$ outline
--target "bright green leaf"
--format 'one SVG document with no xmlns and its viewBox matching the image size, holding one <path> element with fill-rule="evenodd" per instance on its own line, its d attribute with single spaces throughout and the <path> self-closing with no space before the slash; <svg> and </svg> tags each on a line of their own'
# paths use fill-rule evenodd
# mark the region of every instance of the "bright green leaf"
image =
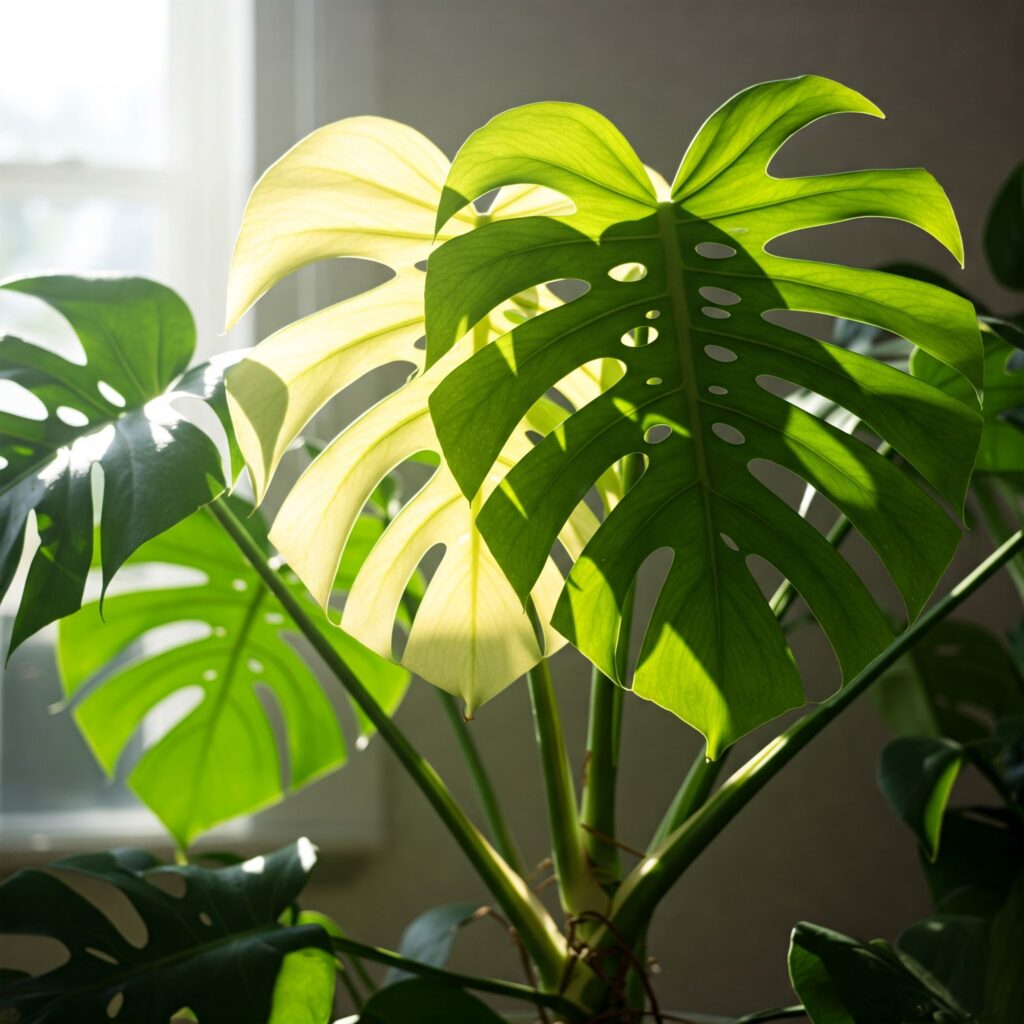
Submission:
<svg viewBox="0 0 1024 1024">
<path fill-rule="evenodd" d="M 883 750 L 879 765 L 879 785 L 892 807 L 917 836 L 932 861 L 937 857 L 943 820 L 950 795 L 964 761 L 964 750 L 958 742 L 940 737 L 900 737 L 890 742 Z"/>
<path fill-rule="evenodd" d="M 219 822 L 263 808 L 345 763 L 346 751 L 338 720 L 314 672 L 291 643 L 298 633 L 283 609 L 211 516 L 200 512 L 140 548 L 127 562 L 135 575 L 123 590 L 106 597 L 102 617 L 95 601 L 58 625 L 58 662 L 65 693 L 72 702 L 75 719 L 103 768 L 112 776 L 147 716 L 167 700 L 199 699 L 175 724 L 142 752 L 127 778 L 130 786 L 163 822 L 182 848 Z M 329 639 L 356 675 L 389 713 L 400 703 L 408 684 L 408 674 L 377 656 L 340 631 L 330 630 Z M 282 756 L 258 689 L 266 689 L 282 715 L 289 773 L 283 777 Z M 297 597 L 314 609 L 303 587 L 283 569 Z M 258 541 L 261 521 L 256 515 L 248 521 Z M 151 632 L 161 627 L 178 631 L 155 639 Z M 168 566 L 178 570 L 167 584 Z"/>
<path fill-rule="evenodd" d="M 434 247 L 433 218 L 449 163 L 436 147 L 413 129 L 381 118 L 359 116 L 324 127 L 298 144 L 267 171 L 250 196 L 231 267 L 229 324 L 279 279 L 308 263 L 326 258 L 357 257 L 386 264 L 395 274 L 387 283 L 299 320 L 261 343 L 230 375 L 228 391 L 233 419 L 258 498 L 263 496 L 281 458 L 310 419 L 337 394 L 380 366 L 399 364 L 421 371 L 424 356 L 417 344 L 424 332 L 422 263 Z M 341 620 L 342 628 L 382 656 L 391 657 L 393 625 L 410 578 L 431 550 L 443 547 L 443 555 L 419 604 L 400 662 L 422 677 L 464 699 L 470 712 L 565 642 L 548 626 L 540 646 L 530 619 L 473 525 L 481 499 L 468 503 L 443 464 L 424 486 L 403 503 L 355 578 Z M 271 529 L 274 544 L 326 609 L 336 570 L 363 507 L 381 481 L 399 465 L 440 450 L 426 404 L 430 392 L 447 371 L 470 353 L 467 348 L 425 374 L 420 372 L 344 429 L 324 447 L 287 497 Z M 536 188 L 507 191 L 488 211 L 491 219 L 565 209 L 564 202 Z M 511 321 L 558 302 L 552 294 L 538 291 L 499 311 L 474 344 L 496 337 Z M 546 623 L 561 586 L 561 576 L 550 560 L 533 590 L 533 600 Z M 575 552 L 593 527 L 593 516 L 582 508 L 563 532 L 563 542 Z M 577 374 L 576 391 L 596 395 L 600 365 Z M 531 446 L 524 428 L 502 456 L 508 467 Z M 441 238 L 471 228 L 476 215 L 463 214 Z M 556 420 L 565 413 L 549 402 L 537 413 Z"/>
<path fill-rule="evenodd" d="M 275 983 L 271 1011 L 266 1024 L 329 1024 L 332 1016 L 335 988 L 336 963 L 331 951 L 317 947 L 310 947 L 287 954 L 284 958 Z"/>
<path fill-rule="evenodd" d="M 85 363 L 72 362 L 45 349 L 10 336 L 0 337 L 0 379 L 22 386 L 44 405 L 42 420 L 16 412 L 0 412 L 0 597 L 8 590 L 21 556 L 28 517 L 34 511 L 41 544 L 31 563 L 12 633 L 12 650 L 37 630 L 80 607 L 85 580 L 92 559 L 94 518 L 91 476 L 94 465 L 103 469 L 104 491 L 99 530 L 104 587 L 137 546 L 176 524 L 224 489 L 220 459 L 214 442 L 174 407 L 174 399 L 190 395 L 216 400 L 224 364 L 211 364 L 181 377 L 195 349 L 195 326 L 185 303 L 169 288 L 141 278 L 104 277 L 86 278 L 54 275 L 11 279 L 0 287 L 39 298 L 63 315 L 73 328 L 83 349 Z"/>
<path fill-rule="evenodd" d="M 239 865 L 211 870 L 195 866 L 164 867 L 142 850 L 121 850 L 76 856 L 53 864 L 60 874 L 24 868 L 0 887 L 0 934 L 52 937 L 66 946 L 70 959 L 47 973 L 13 982 L 0 995 L 0 1012 L 23 1024 L 61 1024 L 115 1019 L 121 1024 L 155 1024 L 187 1006 L 201 1024 L 257 1024 L 267 1020 L 307 1023 L 303 1017 L 270 1017 L 276 987 L 289 954 L 313 948 L 330 957 L 330 943 L 318 926 L 290 927 L 280 923 L 281 915 L 299 895 L 317 858 L 310 841 L 302 839 L 288 847 Z M 100 909 L 73 888 L 79 878 L 95 892 L 111 886 L 132 906 L 145 930 L 140 939 L 122 933 Z M 297 965 L 288 967 L 283 983 L 290 987 L 296 980 Z"/>
<path fill-rule="evenodd" d="M 872 324 L 905 338 L 980 385 L 981 352 L 971 304 L 934 286 L 884 273 L 777 256 L 767 246 L 785 233 L 870 215 L 904 220 L 927 231 L 960 258 L 960 236 L 945 194 L 923 170 L 876 170 L 802 178 L 771 177 L 766 166 L 787 138 L 823 115 L 845 111 L 880 114 L 863 96 L 823 78 L 806 77 L 752 87 L 728 102 L 706 122 L 684 157 L 670 195 L 657 193 L 629 145 L 612 124 L 591 109 L 568 103 L 537 103 L 500 114 L 466 141 L 450 171 L 437 224 L 489 189 L 519 183 L 545 186 L 571 199 L 575 212 L 486 224 L 445 244 L 430 258 L 427 289 L 428 363 L 437 367 L 470 326 L 523 289 L 565 278 L 588 283 L 586 295 L 519 325 L 448 373 L 429 401 L 442 450 L 466 495 L 496 474 L 503 478 L 481 510 L 477 523 L 521 599 L 530 592 L 568 515 L 608 466 L 632 452 L 644 456 L 647 472 L 604 521 L 569 574 L 551 623 L 612 678 L 623 604 L 636 573 L 652 553 L 667 548 L 674 557 L 639 655 L 633 690 L 673 711 L 706 735 L 712 758 L 743 733 L 804 700 L 789 648 L 747 563 L 762 558 L 791 580 L 827 633 L 847 679 L 886 644 L 891 631 L 864 583 L 808 522 L 753 475 L 752 468 L 774 463 L 801 478 L 845 513 L 887 566 L 913 618 L 920 611 L 959 543 L 960 529 L 915 476 L 836 427 L 779 396 L 777 386 L 807 389 L 845 409 L 895 448 L 956 512 L 962 507 L 981 425 L 973 406 L 867 357 L 767 322 L 762 314 L 779 308 L 819 313 Z M 546 435 L 509 473 L 495 461 L 528 409 L 576 367 L 604 358 L 625 364 L 625 376 Z"/>
</svg>

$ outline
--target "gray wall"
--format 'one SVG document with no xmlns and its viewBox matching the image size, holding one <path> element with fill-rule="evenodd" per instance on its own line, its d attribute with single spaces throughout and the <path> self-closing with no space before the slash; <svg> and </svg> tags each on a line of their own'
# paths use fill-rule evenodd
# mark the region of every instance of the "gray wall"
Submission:
<svg viewBox="0 0 1024 1024">
<path fill-rule="evenodd" d="M 1021 157 L 1024 7 L 1013 0 L 965 3 L 792 0 L 699 3 L 649 0 L 296 0 L 261 0 L 258 4 L 257 151 L 260 168 L 315 125 L 354 113 L 378 113 L 410 122 L 451 153 L 471 130 L 507 106 L 543 98 L 583 101 L 614 119 L 646 161 L 671 176 L 687 141 L 714 107 L 752 82 L 810 72 L 832 76 L 863 91 L 887 112 L 888 121 L 846 117 L 815 125 L 791 142 L 773 167 L 781 173 L 807 173 L 873 166 L 925 165 L 945 184 L 962 222 L 969 261 L 961 280 L 999 307 L 1010 302 L 987 278 L 980 252 L 981 220 L 996 186 Z M 664 1006 L 725 1013 L 791 1001 L 784 968 L 788 931 L 796 919 L 808 918 L 863 936 L 891 937 L 928 909 L 912 845 L 877 793 L 873 771 L 886 734 L 864 701 L 795 762 L 698 862 L 672 895 L 651 930 L 651 950 L 663 967 L 658 983 Z M 394 945 L 405 921 L 438 901 L 482 897 L 457 848 L 434 822 L 421 797 L 388 761 L 389 846 L 367 860 L 326 859 L 309 899 L 365 940 Z M 665 712 L 632 698 L 628 701 L 621 795 L 621 836 L 641 847 L 698 748 L 696 736 Z M 528 859 L 538 861 L 545 853 L 546 832 L 526 694 L 518 684 L 482 710 L 472 728 L 492 767 Z M 933 242 L 902 225 L 863 221 L 799 238 L 797 251 L 865 265 L 893 258 L 923 259 L 952 275 L 956 265 Z M 398 718 L 460 796 L 472 800 L 432 691 L 418 682 Z M 257 315 L 257 335 L 355 286 L 350 267 L 301 274 L 266 301 Z M 515 958 L 498 927 L 485 921 L 464 937 L 455 960 L 459 967 L 517 976 Z M 578 769 L 583 739 L 587 673 L 578 658 L 565 653 L 558 662 L 567 729 Z M 1000 579 L 966 607 L 963 615 L 1008 624 L 1020 608 L 1010 587 Z M 806 640 L 812 697 L 825 694 L 834 675 L 820 641 Z M 985 548 L 973 535 L 957 562 L 961 570 Z M 740 745 L 744 751 L 769 737 L 777 726 Z M 864 558 L 866 573 L 880 583 L 878 566 Z"/>
</svg>

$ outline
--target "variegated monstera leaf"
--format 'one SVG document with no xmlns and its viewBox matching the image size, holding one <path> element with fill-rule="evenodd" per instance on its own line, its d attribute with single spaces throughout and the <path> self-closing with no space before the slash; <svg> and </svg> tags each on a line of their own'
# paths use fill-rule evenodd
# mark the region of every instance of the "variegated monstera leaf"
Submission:
<svg viewBox="0 0 1024 1024">
<path fill-rule="evenodd" d="M 445 231 L 472 201 L 498 187 L 532 184 L 559 192 L 573 202 L 573 211 L 484 224 L 447 242 L 430 259 L 427 290 L 428 366 L 439 367 L 465 331 L 525 288 L 560 279 L 582 279 L 590 288 L 583 296 L 519 325 L 453 369 L 431 396 L 431 409 L 447 462 L 466 495 L 498 476 L 476 522 L 521 599 L 533 586 L 566 519 L 602 471 L 630 454 L 642 456 L 647 469 L 589 541 L 557 603 L 552 624 L 608 675 L 617 676 L 615 655 L 626 594 L 645 559 L 666 548 L 673 558 L 641 650 L 632 688 L 703 731 L 712 758 L 737 737 L 805 699 L 793 656 L 749 565 L 763 559 L 794 584 L 827 634 L 847 679 L 886 644 L 890 628 L 868 589 L 841 554 L 757 475 L 766 464 L 785 468 L 828 499 L 879 554 L 914 617 L 933 589 L 960 541 L 957 521 L 980 436 L 973 385 L 981 385 L 981 346 L 971 303 L 937 287 L 885 273 L 784 257 L 771 250 L 772 240 L 791 232 L 872 215 L 916 224 L 960 257 L 960 234 L 945 194 L 924 170 L 877 170 L 787 179 L 769 175 L 767 165 L 787 138 L 820 117 L 843 111 L 881 116 L 870 101 L 833 81 L 806 77 L 754 86 L 735 97 L 710 117 L 687 150 L 671 189 L 656 190 L 627 140 L 600 113 L 569 102 L 531 104 L 499 115 L 469 138 L 453 162 L 436 224 Z M 914 343 L 969 382 L 966 402 L 872 359 L 785 328 L 764 315 L 786 309 L 837 316 L 883 328 Z M 507 471 L 499 456 L 526 410 L 574 368 L 600 358 L 620 360 L 626 371 L 617 384 L 567 418 Z M 795 386 L 843 407 L 902 456 L 902 466 L 783 397 Z"/>
<path fill-rule="evenodd" d="M 337 566 L 363 505 L 382 477 L 416 455 L 441 452 L 426 404 L 433 389 L 453 367 L 518 322 L 560 301 L 546 289 L 534 289 L 500 306 L 429 372 L 423 372 L 424 262 L 435 245 L 433 223 L 449 161 L 429 140 L 407 126 L 377 117 L 357 117 L 326 126 L 299 143 L 267 171 L 255 187 L 247 205 L 232 264 L 228 321 L 232 325 L 266 290 L 299 267 L 324 258 L 353 257 L 385 264 L 395 273 L 386 283 L 301 319 L 263 341 L 229 376 L 231 415 L 258 499 L 262 498 L 283 454 L 318 411 L 341 391 L 382 365 L 407 363 L 414 372 L 408 381 L 343 429 L 314 460 L 289 493 L 272 527 L 271 540 L 326 610 Z M 444 549 L 416 613 L 400 662 L 425 679 L 462 698 L 471 712 L 565 642 L 548 624 L 563 579 L 553 561 L 547 560 L 527 594 L 516 595 L 476 529 L 475 516 L 494 482 L 486 481 L 467 501 L 443 462 L 395 516 L 367 558 L 349 593 L 340 626 L 373 650 L 391 657 L 393 624 L 410 577 L 432 549 Z M 477 222 L 565 211 L 566 203 L 543 188 L 504 189 L 484 216 L 468 210 L 454 219 L 438 241 L 471 229 Z M 594 527 L 593 516 L 582 506 L 565 520 L 558 540 L 575 555 Z M 562 390 L 577 405 L 600 393 L 601 363 L 582 368 Z M 525 423 L 513 431 L 496 459 L 508 469 L 532 447 Z M 531 428 L 545 433 L 566 414 L 547 399 L 531 410 Z M 524 603 L 531 596 L 540 625 L 540 639 Z"/>
</svg>

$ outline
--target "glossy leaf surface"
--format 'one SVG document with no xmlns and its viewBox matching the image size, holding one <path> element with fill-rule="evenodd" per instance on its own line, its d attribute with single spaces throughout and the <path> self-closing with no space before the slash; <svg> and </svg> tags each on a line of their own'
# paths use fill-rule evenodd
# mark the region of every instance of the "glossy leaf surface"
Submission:
<svg viewBox="0 0 1024 1024">
<path fill-rule="evenodd" d="M 212 440 L 177 409 L 173 400 L 189 395 L 211 398 L 220 386 L 221 366 L 212 363 L 181 378 L 195 349 L 195 326 L 187 306 L 171 289 L 142 278 L 116 277 L 85 278 L 55 275 L 7 280 L 0 287 L 43 300 L 69 322 L 80 343 L 85 362 L 73 362 L 46 349 L 9 336 L 0 338 L 0 381 L 16 384 L 34 397 L 38 412 L 26 407 L 0 413 L 0 597 L 8 590 L 21 555 L 28 518 L 34 512 L 41 543 L 31 563 L 12 633 L 11 650 L 42 627 L 78 609 L 94 551 L 92 469 L 101 468 L 104 484 L 99 534 L 104 586 L 139 545 L 180 521 L 224 489 L 218 450 Z"/>
<path fill-rule="evenodd" d="M 379 367 L 403 363 L 414 376 L 342 430 L 315 459 L 291 491 L 273 525 L 272 540 L 321 604 L 326 608 L 337 565 L 365 501 L 384 475 L 423 452 L 440 452 L 426 402 L 436 383 L 471 350 L 452 352 L 444 363 L 423 374 L 423 352 L 416 344 L 424 332 L 422 263 L 433 249 L 433 221 L 449 162 L 435 146 L 411 128 L 380 118 L 360 116 L 316 130 L 271 167 L 256 186 L 247 207 L 231 267 L 229 324 L 274 283 L 303 265 L 326 258 L 355 257 L 384 264 L 395 273 L 386 283 L 306 317 L 262 342 L 229 377 L 229 399 L 238 437 L 259 498 L 300 430 L 331 398 Z M 443 462 L 426 484 L 405 503 L 370 554 L 353 587 L 341 619 L 341 627 L 383 656 L 392 656 L 392 628 L 407 581 L 430 551 L 444 549 L 415 616 L 400 662 L 422 677 L 464 699 L 470 712 L 565 642 L 547 627 L 540 647 L 530 620 L 474 526 L 479 500 L 466 501 Z M 503 193 L 487 213 L 490 219 L 559 209 L 559 200 L 536 188 Z M 493 324 L 483 326 L 473 345 L 495 338 L 513 318 L 529 315 L 540 301 L 558 304 L 554 296 L 536 293 L 497 313 Z M 549 561 L 532 588 L 534 602 L 547 622 L 562 583 L 556 567 Z M 562 535 L 575 551 L 593 519 L 582 509 Z M 508 467 L 531 446 L 524 429 L 517 432 L 502 455 Z M 476 215 L 464 213 L 442 237 L 471 228 Z M 551 404 L 540 413 L 559 416 Z"/>
<path fill-rule="evenodd" d="M 345 763 L 347 752 L 340 725 L 313 669 L 293 644 L 298 632 L 282 608 L 210 514 L 200 512 L 139 549 L 127 562 L 135 575 L 125 590 L 107 596 L 102 617 L 95 601 L 59 624 L 58 660 L 65 693 L 72 702 L 75 719 L 103 768 L 112 776 L 141 731 L 146 743 L 146 722 L 159 733 L 139 756 L 128 777 L 129 785 L 161 820 L 182 848 L 218 823 L 241 814 L 257 811 Z M 328 637 L 349 666 L 389 713 L 396 708 L 408 687 L 408 673 L 373 654 L 349 636 L 331 628 Z M 380 531 L 379 523 L 363 518 L 351 553 L 364 553 Z M 280 751 L 269 710 L 261 696 L 270 700 L 282 718 L 284 751 Z M 284 569 L 296 595 L 315 610 L 304 588 Z M 359 566 L 345 564 L 338 583 L 344 586 Z M 247 520 L 257 540 L 261 519 Z M 170 730 L 160 718 L 161 710 L 175 720 Z"/>
<path fill-rule="evenodd" d="M 0 887 L 0 933 L 56 938 L 70 954 L 64 964 L 39 976 L 19 978 L 0 994 L 0 1009 L 22 1024 L 93 1024 L 113 1020 L 121 1024 L 155 1024 L 188 1007 L 201 1024 L 253 1024 L 302 1020 L 272 1013 L 276 984 L 283 972 L 287 983 L 300 973 L 310 982 L 309 972 L 285 964 L 297 952 L 307 966 L 309 949 L 331 956 L 327 935 L 319 926 L 286 926 L 279 919 L 303 889 L 316 858 L 314 847 L 303 838 L 289 847 L 235 866 L 210 870 L 196 866 L 166 867 L 142 850 L 120 850 L 72 857 L 53 865 L 60 873 L 24 868 Z M 76 878 L 108 892 L 111 886 L 131 906 L 143 936 L 123 934 L 100 909 L 74 889 Z M 307 990 L 306 999 L 317 998 L 325 1022 L 330 1006 L 321 976 L 315 992 Z"/>
<path fill-rule="evenodd" d="M 941 1021 L 945 1024 L 972 1024 L 973 1018 L 957 1003 L 949 992 L 910 958 L 882 942 L 862 943 L 832 930 L 801 921 L 793 931 L 789 956 L 790 979 L 813 1024 L 908 1024 L 915 1021 Z"/>
<path fill-rule="evenodd" d="M 930 859 L 934 860 L 938 853 L 941 828 L 951 792 L 964 761 L 964 751 L 959 743 L 943 737 L 900 737 L 887 745 L 882 754 L 879 766 L 879 785 L 892 807 L 917 836 Z"/>
<path fill-rule="evenodd" d="M 774 255 L 769 243 L 790 232 L 870 215 L 905 220 L 931 234 L 960 258 L 960 235 L 944 193 L 923 170 L 873 170 L 804 178 L 773 178 L 765 168 L 785 139 L 823 115 L 847 111 L 879 116 L 877 108 L 853 91 L 823 78 L 807 77 L 755 86 L 732 99 L 707 121 L 687 151 L 671 190 L 657 191 L 630 145 L 610 122 L 589 108 L 567 103 L 531 104 L 499 115 L 469 138 L 452 165 L 437 222 L 441 227 L 487 190 L 518 183 L 542 185 L 571 199 L 575 212 L 486 224 L 445 244 L 430 260 L 427 285 L 428 364 L 437 365 L 471 326 L 522 289 L 558 279 L 583 279 L 587 294 L 514 328 L 450 372 L 431 397 L 431 410 L 445 456 L 466 495 L 497 474 L 500 478 L 477 523 L 522 600 L 530 591 L 566 518 L 609 464 L 634 452 L 646 460 L 645 475 L 605 519 L 570 573 L 551 622 L 606 674 L 618 679 L 615 656 L 625 595 L 645 559 L 664 548 L 674 556 L 641 649 L 632 689 L 676 713 L 707 736 L 711 757 L 755 726 L 804 700 L 789 648 L 747 564 L 762 559 L 791 580 L 825 629 L 847 679 L 886 644 L 890 629 L 864 584 L 823 538 L 752 472 L 770 464 L 795 474 L 844 512 L 881 558 L 916 617 L 959 543 L 959 528 L 916 478 L 846 433 L 781 397 L 778 388 L 804 388 L 845 409 L 896 449 L 954 511 L 961 508 L 981 429 L 973 397 L 967 404 L 888 366 L 765 320 L 772 309 L 815 312 L 871 324 L 906 338 L 978 386 L 983 364 L 971 304 L 934 286 L 883 273 Z M 619 360 L 627 370 L 619 381 L 548 434 L 509 471 L 496 462 L 516 424 L 536 401 L 575 368 L 601 358 Z"/>
</svg>

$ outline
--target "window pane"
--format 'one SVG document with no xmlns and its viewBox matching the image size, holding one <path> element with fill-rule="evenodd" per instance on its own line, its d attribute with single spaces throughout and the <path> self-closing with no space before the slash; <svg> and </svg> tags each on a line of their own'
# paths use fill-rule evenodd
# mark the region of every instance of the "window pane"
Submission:
<svg viewBox="0 0 1024 1024">
<path fill-rule="evenodd" d="M 155 203 L 104 197 L 70 200 L 35 197 L 0 200 L 0 277 L 57 270 L 79 273 L 109 270 L 152 276 L 158 273 L 157 259 L 160 212 Z M 0 333 L 15 334 L 32 341 L 44 343 L 73 358 L 78 346 L 64 320 L 40 302 L 10 293 L 0 293 Z"/>
<path fill-rule="evenodd" d="M 76 159 L 103 165 L 157 167 L 165 155 L 167 53 L 167 0 L 106 0 L 101 4 L 72 0 L 0 0 L 0 161 L 46 162 Z"/>
<path fill-rule="evenodd" d="M 137 801 L 121 782 L 109 783 L 83 741 L 68 710 L 55 715 L 49 710 L 62 699 L 53 650 L 54 632 L 51 628 L 19 649 L 0 675 L 0 814 L 30 813 L 43 815 L 86 807 L 116 808 L 137 805 Z M 10 621 L 0 621 L 0 632 L 6 648 Z"/>
</svg>

